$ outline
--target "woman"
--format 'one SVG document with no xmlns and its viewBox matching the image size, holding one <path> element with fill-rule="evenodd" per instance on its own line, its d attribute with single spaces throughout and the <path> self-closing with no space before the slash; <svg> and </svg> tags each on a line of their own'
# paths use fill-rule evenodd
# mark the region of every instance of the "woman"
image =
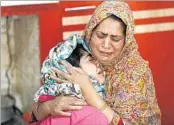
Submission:
<svg viewBox="0 0 174 125">
<path fill-rule="evenodd" d="M 138 48 L 134 36 L 134 21 L 132 13 L 128 6 L 125 2 L 119 1 L 106 1 L 99 5 L 96 9 L 85 29 L 82 37 L 87 43 L 92 55 L 95 64 L 99 65 L 105 75 L 106 79 L 106 86 L 105 84 L 106 96 L 107 97 L 105 100 L 100 97 L 92 86 L 88 75 L 83 72 L 80 68 L 76 69 L 69 67 L 65 64 L 64 64 L 67 69 L 69 74 L 63 72 L 57 69 L 53 70 L 58 74 L 68 80 L 68 81 L 78 83 L 82 91 L 84 97 L 89 105 L 101 110 L 101 112 L 97 115 L 104 114 L 108 121 L 110 125 L 116 125 L 120 124 L 129 125 L 142 125 L 140 124 L 149 125 L 160 125 L 161 123 L 160 119 L 161 115 L 160 110 L 158 106 L 155 94 L 155 90 L 152 75 L 147 61 L 143 60 L 138 51 Z M 65 112 L 65 110 L 78 110 L 83 108 L 84 102 L 76 98 L 70 97 L 60 97 L 52 100 L 37 104 L 33 104 L 33 111 L 35 115 L 38 120 L 42 120 L 49 115 L 55 115 L 70 116 L 69 112 Z M 59 78 L 54 78 L 57 82 L 61 83 Z M 39 111 L 38 113 L 36 109 Z M 91 119 L 87 119 L 88 121 Z"/>
</svg>

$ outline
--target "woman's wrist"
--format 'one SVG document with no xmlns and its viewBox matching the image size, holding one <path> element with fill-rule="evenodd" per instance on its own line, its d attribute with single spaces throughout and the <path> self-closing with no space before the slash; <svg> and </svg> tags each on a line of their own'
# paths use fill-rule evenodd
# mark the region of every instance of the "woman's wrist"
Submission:
<svg viewBox="0 0 174 125">
<path fill-rule="evenodd" d="M 33 108 L 33 112 L 35 116 L 38 121 L 43 120 L 43 119 L 51 114 L 50 105 L 51 101 L 45 101 L 47 102 L 43 102 L 39 103 L 39 102 L 34 104 Z"/>
<path fill-rule="evenodd" d="M 51 108 L 52 100 L 44 102 L 44 106 L 45 105 L 44 107 L 45 111 L 49 116 L 51 113 Z"/>
<path fill-rule="evenodd" d="M 107 118 L 109 123 L 111 123 L 112 120 L 114 116 L 114 112 L 111 107 L 107 106 L 102 112 Z"/>
<path fill-rule="evenodd" d="M 109 122 L 109 124 L 112 120 L 114 113 L 114 112 L 111 107 L 108 106 L 105 101 L 101 98 L 92 85 L 93 84 L 85 83 L 84 86 L 81 86 L 81 89 L 84 97 L 88 104 L 93 106 L 100 110 L 107 118 Z"/>
<path fill-rule="evenodd" d="M 91 83 L 91 81 L 89 80 L 90 83 L 85 83 L 85 86 L 82 86 L 81 89 L 84 97 L 88 104 L 93 106 L 100 110 L 101 109 L 102 109 L 105 104 L 105 102 L 97 92 Z"/>
<path fill-rule="evenodd" d="M 102 107 L 100 109 L 101 112 L 105 110 L 108 106 L 105 102 Z"/>
</svg>

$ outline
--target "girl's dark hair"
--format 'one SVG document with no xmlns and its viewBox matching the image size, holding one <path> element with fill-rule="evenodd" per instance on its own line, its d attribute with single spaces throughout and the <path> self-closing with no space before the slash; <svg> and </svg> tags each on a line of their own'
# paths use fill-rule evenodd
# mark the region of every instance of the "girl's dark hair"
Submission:
<svg viewBox="0 0 174 125">
<path fill-rule="evenodd" d="M 112 19 L 120 22 L 123 28 L 123 34 L 126 35 L 126 32 L 127 26 L 123 21 L 123 20 L 115 15 L 111 14 L 109 17 L 109 18 L 113 18 Z"/>
<path fill-rule="evenodd" d="M 80 59 L 83 54 L 84 51 L 86 51 L 82 45 L 83 44 L 77 44 L 76 48 L 75 48 L 70 56 L 66 59 L 72 66 L 79 67 Z"/>
</svg>

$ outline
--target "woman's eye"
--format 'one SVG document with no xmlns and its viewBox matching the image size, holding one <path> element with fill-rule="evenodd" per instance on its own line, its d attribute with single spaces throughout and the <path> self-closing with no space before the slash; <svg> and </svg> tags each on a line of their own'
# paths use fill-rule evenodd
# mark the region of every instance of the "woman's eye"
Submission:
<svg viewBox="0 0 174 125">
<path fill-rule="evenodd" d="M 104 38 L 106 36 L 103 34 L 97 34 L 97 37 L 100 38 Z"/>
<path fill-rule="evenodd" d="M 119 40 L 121 39 L 116 39 L 112 38 L 112 41 L 117 42 L 121 41 Z"/>
</svg>

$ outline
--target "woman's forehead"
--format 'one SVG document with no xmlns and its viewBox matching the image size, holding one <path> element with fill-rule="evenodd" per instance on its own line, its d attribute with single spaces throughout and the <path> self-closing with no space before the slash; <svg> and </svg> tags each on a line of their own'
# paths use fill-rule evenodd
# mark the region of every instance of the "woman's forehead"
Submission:
<svg viewBox="0 0 174 125">
<path fill-rule="evenodd" d="M 108 18 L 104 20 L 100 23 L 99 24 L 96 28 L 96 31 L 101 32 L 106 34 L 110 33 L 108 34 L 117 35 L 122 35 L 123 31 L 123 27 L 119 21 L 111 19 L 112 18 Z"/>
</svg>

